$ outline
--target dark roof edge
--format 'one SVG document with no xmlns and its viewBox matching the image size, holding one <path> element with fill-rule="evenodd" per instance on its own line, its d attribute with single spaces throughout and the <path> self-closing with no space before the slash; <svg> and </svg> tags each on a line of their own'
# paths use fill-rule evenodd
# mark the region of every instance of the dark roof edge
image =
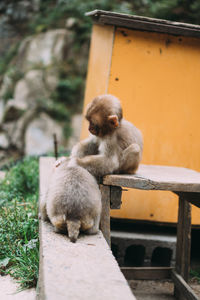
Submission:
<svg viewBox="0 0 200 300">
<path fill-rule="evenodd" d="M 160 19 L 156 19 L 147 17 L 132 15 L 117 13 L 108 11 L 98 10 L 93 10 L 95 11 L 88 12 L 84 15 L 92 17 L 93 21 L 99 24 L 108 25 L 113 25 L 119 27 L 123 27 L 138 30 L 155 32 L 172 34 L 173 35 L 188 36 L 200 38 L 200 26 L 192 24 L 175 22 Z"/>
</svg>

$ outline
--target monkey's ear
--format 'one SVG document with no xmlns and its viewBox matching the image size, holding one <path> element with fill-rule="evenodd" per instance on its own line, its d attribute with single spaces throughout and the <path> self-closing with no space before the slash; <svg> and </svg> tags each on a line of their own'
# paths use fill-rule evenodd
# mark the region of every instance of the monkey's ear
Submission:
<svg viewBox="0 0 200 300">
<path fill-rule="evenodd" d="M 109 117 L 108 115 L 108 120 L 111 125 L 112 126 L 114 127 L 112 128 L 117 128 L 119 126 L 119 122 L 118 117 L 117 115 L 110 115 Z"/>
</svg>

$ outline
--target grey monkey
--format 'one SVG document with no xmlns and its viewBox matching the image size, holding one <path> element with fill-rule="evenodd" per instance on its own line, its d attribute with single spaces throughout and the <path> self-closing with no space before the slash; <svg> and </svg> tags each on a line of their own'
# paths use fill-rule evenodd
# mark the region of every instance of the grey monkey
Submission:
<svg viewBox="0 0 200 300">
<path fill-rule="evenodd" d="M 80 231 L 83 231 L 87 234 L 94 234 L 98 232 L 101 213 L 101 193 L 95 178 L 85 169 L 77 165 L 76 164 L 73 159 L 67 158 L 60 163 L 59 166 L 54 168 L 47 191 L 40 204 L 40 212 L 43 220 L 50 220 L 57 232 L 65 231 L 67 229 L 69 238 L 71 242 L 76 242 Z"/>
</svg>

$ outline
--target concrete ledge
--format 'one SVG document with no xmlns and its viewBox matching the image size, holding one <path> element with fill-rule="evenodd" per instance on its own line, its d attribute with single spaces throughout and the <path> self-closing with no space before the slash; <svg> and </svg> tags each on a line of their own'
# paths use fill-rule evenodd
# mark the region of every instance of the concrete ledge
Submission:
<svg viewBox="0 0 200 300">
<path fill-rule="evenodd" d="M 71 243 L 66 235 L 55 233 L 51 224 L 40 221 L 40 264 L 38 290 L 38 299 L 43 300 L 60 300 L 64 299 L 77 300 L 122 300 L 120 299 L 132 300 L 136 299 L 133 295 L 124 276 L 121 272 L 119 267 L 110 249 L 101 232 L 96 235 L 81 235 L 76 243 Z M 42 158 L 40 162 L 40 191 L 44 193 L 44 187 L 47 183 L 52 166 L 52 159 L 46 158 Z"/>
<path fill-rule="evenodd" d="M 59 300 L 64 299 L 79 300 L 120 300 L 122 299 L 131 300 L 135 299 L 124 277 L 119 268 L 117 263 L 100 231 L 99 234 L 91 236 L 81 236 L 75 244 L 70 242 L 68 238 L 64 235 L 54 233 L 50 224 L 41 221 L 40 232 L 40 252 L 41 254 L 40 259 L 39 294 L 38 299 Z"/>
</svg>

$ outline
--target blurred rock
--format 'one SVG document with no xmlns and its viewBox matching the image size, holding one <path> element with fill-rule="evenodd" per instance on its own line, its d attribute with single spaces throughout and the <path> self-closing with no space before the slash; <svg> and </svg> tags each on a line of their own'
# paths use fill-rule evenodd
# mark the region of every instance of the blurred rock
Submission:
<svg viewBox="0 0 200 300">
<path fill-rule="evenodd" d="M 7 122 L 14 121 L 20 118 L 24 112 L 24 110 L 23 106 L 19 104 L 14 100 L 12 99 L 7 102 L 5 106 L 2 118 L 2 122 Z"/>
<path fill-rule="evenodd" d="M 61 101 L 57 88 L 59 80 L 63 80 L 69 70 L 70 75 L 70 60 L 75 60 L 78 68 L 82 68 L 83 63 L 80 57 L 75 57 L 72 45 L 73 39 L 70 31 L 66 29 L 56 29 L 25 38 L 21 43 L 10 61 L 5 71 L 4 75 L 0 75 L 0 167 L 9 157 L 18 158 L 27 155 L 41 155 L 53 150 L 53 134 L 56 134 L 59 146 L 66 146 L 67 143 L 63 128 L 63 115 L 67 115 L 70 108 L 63 112 L 65 103 L 64 95 Z M 8 30 L 5 34 L 7 42 L 9 37 L 13 39 L 17 37 L 21 40 L 21 36 L 17 36 L 18 22 L 16 26 L 16 32 L 14 26 L 9 27 L 9 19 L 16 20 L 26 20 L 25 12 L 28 19 L 32 12 L 38 9 L 39 0 L 21 1 L 8 0 L 8 5 L 0 5 L 0 25 L 0 40 L 2 43 L 4 31 Z M 72 135 L 67 146 L 70 150 L 73 145 L 79 141 L 82 115 L 75 115 L 72 119 Z M 68 23 L 69 27 L 74 25 L 76 20 L 72 18 Z M 86 49 L 83 44 L 82 50 L 85 54 Z M 61 121 L 55 121 L 52 117 Z M 1 28 L 2 22 L 4 30 Z"/>
<path fill-rule="evenodd" d="M 0 133 L 0 147 L 1 149 L 5 149 L 8 148 L 9 144 L 9 141 L 7 135 L 4 133 Z"/>
<path fill-rule="evenodd" d="M 18 81 L 15 87 L 14 96 L 15 101 L 17 105 L 24 109 L 27 109 L 35 106 L 36 104 L 36 100 L 50 96 L 49 95 L 49 93 L 46 88 L 44 80 L 43 71 L 41 70 L 29 70 L 31 71 L 27 72 L 24 78 Z"/>
<path fill-rule="evenodd" d="M 3 98 L 4 96 L 9 90 L 10 89 L 12 88 L 12 80 L 6 73 L 3 78 L 0 90 L 0 98 Z"/>
<path fill-rule="evenodd" d="M 59 79 L 59 74 L 57 69 L 55 68 L 50 68 L 45 71 L 45 81 L 47 89 L 52 92 L 56 89 Z"/>
<path fill-rule="evenodd" d="M 32 14 L 33 10 L 32 4 L 31 2 L 33 1 L 18 1 L 16 2 L 12 2 L 8 4 L 7 4 L 6 8 L 6 12 L 5 12 L 8 17 L 9 15 L 10 20 L 15 21 L 24 21 L 28 19 L 29 19 Z"/>
<path fill-rule="evenodd" d="M 9 49 L 12 45 L 21 40 L 21 30 L 24 26 L 24 23 L 30 20 L 35 12 L 39 9 L 40 0 L 23 0 L 19 1 L 9 0 L 0 0 L 0 51 L 0 55 L 4 55 Z"/>
<path fill-rule="evenodd" d="M 71 34 L 68 30 L 64 29 L 58 29 L 54 30 L 50 30 L 44 33 L 39 34 L 30 38 L 25 39 L 22 43 L 18 51 L 17 66 L 21 68 L 21 70 L 26 71 L 32 68 L 40 68 L 49 66 L 54 64 L 59 63 L 64 60 L 67 55 L 68 48 L 70 47 L 72 42 L 72 38 Z"/>
<path fill-rule="evenodd" d="M 76 19 L 71 17 L 72 18 L 69 18 L 67 19 L 65 24 L 66 28 L 71 29 L 77 22 L 77 20 Z"/>
<path fill-rule="evenodd" d="M 68 141 L 67 146 L 67 147 L 70 151 L 74 145 L 78 142 L 79 142 L 80 138 L 82 122 L 82 114 L 77 114 L 73 116 L 71 122 L 72 134 Z"/>
<path fill-rule="evenodd" d="M 28 155 L 41 155 L 54 150 L 53 134 L 55 133 L 57 137 L 57 139 L 62 145 L 63 141 L 63 130 L 61 126 L 47 115 L 48 114 L 42 113 L 39 116 L 30 123 L 27 129 L 25 137 L 25 154 Z"/>
<path fill-rule="evenodd" d="M 7 134 L 9 139 L 10 145 L 10 147 L 15 149 L 20 155 L 23 155 L 24 154 L 25 144 L 25 134 L 28 126 L 31 121 L 37 116 L 38 112 L 37 108 L 33 109 L 30 109 L 23 113 L 23 114 L 17 121 L 11 122 L 3 123 L 2 128 Z"/>
<path fill-rule="evenodd" d="M 0 99 L 0 125 L 2 123 L 4 114 L 5 104 L 3 99 Z"/>
</svg>

